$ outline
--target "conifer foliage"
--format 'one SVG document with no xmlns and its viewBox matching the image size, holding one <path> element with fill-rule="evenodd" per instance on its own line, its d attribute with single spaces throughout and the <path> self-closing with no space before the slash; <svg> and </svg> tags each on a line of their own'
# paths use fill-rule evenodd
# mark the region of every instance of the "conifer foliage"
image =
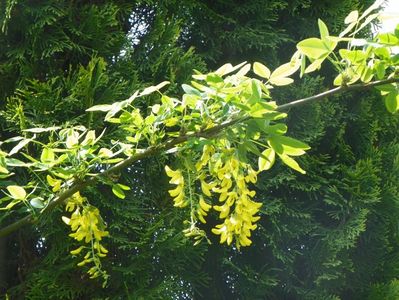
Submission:
<svg viewBox="0 0 399 300">
<path fill-rule="evenodd" d="M 344 299 L 389 297 L 396 294 L 398 243 L 397 239 L 398 157 L 398 121 L 397 58 L 390 53 L 390 47 L 398 45 L 399 33 L 382 34 L 372 39 L 356 39 L 364 48 L 338 46 L 362 34 L 363 25 L 375 19 L 378 5 L 348 14 L 341 29 L 338 24 L 351 9 L 358 9 L 356 0 L 328 8 L 326 18 L 334 21 L 331 29 L 321 20 L 310 25 L 309 17 L 324 9 L 324 3 L 269 1 L 254 1 L 241 4 L 215 1 L 188 1 L 176 8 L 176 1 L 111 2 L 9 1 L 3 4 L 1 56 L 2 148 L 0 164 L 2 198 L 1 233 L 25 223 L 36 223 L 0 240 L 0 282 L 6 296 L 37 299 L 118 298 L 145 299 L 236 299 L 283 298 L 306 299 Z M 317 94 L 322 88 L 324 79 L 339 87 L 329 92 L 330 100 L 296 108 L 297 104 L 319 98 L 310 96 L 293 104 L 283 102 Z M 226 59 L 234 63 L 246 59 L 261 61 L 253 64 L 224 65 L 210 74 L 205 71 Z M 329 60 L 337 72 L 325 71 L 324 77 L 311 75 Z M 277 46 L 292 48 L 299 39 L 304 39 L 291 51 L 277 52 Z M 380 92 L 367 94 L 362 88 L 376 86 Z M 298 23 L 307 28 L 306 36 L 296 29 Z M 349 96 L 339 91 L 359 91 Z M 210 28 L 220 34 L 212 38 Z"/>
</svg>

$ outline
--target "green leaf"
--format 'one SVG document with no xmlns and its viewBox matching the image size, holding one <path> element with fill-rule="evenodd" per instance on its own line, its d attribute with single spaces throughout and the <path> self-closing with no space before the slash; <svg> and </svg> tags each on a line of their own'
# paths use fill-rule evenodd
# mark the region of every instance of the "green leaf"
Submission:
<svg viewBox="0 0 399 300">
<path fill-rule="evenodd" d="M 123 199 L 125 198 L 125 194 L 121 187 L 120 188 L 119 184 L 116 184 L 112 185 L 112 191 L 118 198 Z"/>
<path fill-rule="evenodd" d="M 383 59 L 388 59 L 386 60 L 390 59 L 391 54 L 390 54 L 389 50 L 385 47 L 382 47 L 374 49 L 374 53 L 379 57 Z"/>
<path fill-rule="evenodd" d="M 23 161 L 13 158 L 6 158 L 6 162 L 7 166 L 16 167 L 29 167 L 33 164 L 23 162 Z"/>
<path fill-rule="evenodd" d="M 104 119 L 107 121 L 108 121 L 120 111 L 124 108 L 128 106 L 131 103 L 127 100 L 123 100 L 125 101 L 117 102 L 113 103 L 111 108 L 106 115 Z"/>
<path fill-rule="evenodd" d="M 50 163 L 54 161 L 55 159 L 55 155 L 53 150 L 49 148 L 43 148 L 41 155 L 41 162 L 46 163 Z"/>
<path fill-rule="evenodd" d="M 251 82 L 251 89 L 252 93 L 251 96 L 248 101 L 251 105 L 252 104 L 259 102 L 261 99 L 262 94 L 262 90 L 260 85 L 260 81 L 256 80 L 257 79 L 252 79 Z"/>
<path fill-rule="evenodd" d="M 265 128 L 265 132 L 269 134 L 281 135 L 286 133 L 287 131 L 287 127 L 286 125 L 282 123 L 277 123 L 279 124 L 270 125 Z"/>
<path fill-rule="evenodd" d="M 364 28 L 365 27 L 372 21 L 380 15 L 380 13 L 376 13 L 374 14 L 373 14 L 367 17 L 365 21 L 363 22 L 362 22 L 361 26 L 354 31 L 353 35 L 354 35 Z"/>
<path fill-rule="evenodd" d="M 380 91 L 382 96 L 386 95 L 391 92 L 396 92 L 398 89 L 397 84 L 394 83 L 390 84 L 385 84 L 374 87 Z"/>
<path fill-rule="evenodd" d="M 229 73 L 232 68 L 233 70 L 233 66 L 229 63 L 227 63 L 220 67 L 215 71 L 216 74 L 222 76 Z"/>
<path fill-rule="evenodd" d="M 276 135 L 278 136 L 273 136 L 268 139 L 268 142 L 271 147 L 275 150 L 277 154 L 282 155 L 286 155 L 299 156 L 305 154 L 305 150 L 307 150 L 311 148 L 306 144 L 298 140 L 286 136 L 282 136 Z"/>
<path fill-rule="evenodd" d="M 368 15 L 374 10 L 380 8 L 381 6 L 386 0 L 376 0 L 372 5 L 365 10 L 359 19 L 359 20 L 362 19 Z"/>
<path fill-rule="evenodd" d="M 299 149 L 307 150 L 310 149 L 310 146 L 305 143 L 293 138 L 285 136 L 274 136 L 276 137 L 272 137 L 280 143 L 284 145 L 288 146 L 292 148 Z"/>
<path fill-rule="evenodd" d="M 370 82 L 372 79 L 374 75 L 373 70 L 373 69 L 367 66 L 363 69 L 363 70 L 361 74 L 361 80 L 366 83 Z"/>
<path fill-rule="evenodd" d="M 271 112 L 271 110 L 263 107 L 261 103 L 257 103 L 251 106 L 251 110 L 249 111 L 249 115 L 254 118 L 263 118 L 264 114 Z"/>
<path fill-rule="evenodd" d="M 210 73 L 208 74 L 207 74 L 206 78 L 206 82 L 210 85 L 220 83 L 224 81 L 222 77 L 214 73 Z"/>
<path fill-rule="evenodd" d="M 283 162 L 285 164 L 291 168 L 303 174 L 306 174 L 306 171 L 302 169 L 299 165 L 294 159 L 287 155 L 283 154 L 279 154 L 279 156 Z"/>
<path fill-rule="evenodd" d="M 399 38 L 398 38 L 394 35 L 390 33 L 382 33 L 378 35 L 378 38 L 379 42 L 384 44 L 391 45 L 396 46 L 394 45 L 399 45 Z"/>
<path fill-rule="evenodd" d="M 162 95 L 161 100 L 162 104 L 170 108 L 174 107 L 175 104 L 174 104 L 173 100 L 169 97 L 165 95 Z"/>
<path fill-rule="evenodd" d="M 365 52 L 360 50 L 354 50 L 340 49 L 339 52 L 340 56 L 344 59 L 346 59 L 352 63 L 353 64 L 358 64 L 364 62 L 366 59 L 367 58 Z"/>
<path fill-rule="evenodd" d="M 245 65 L 235 74 L 239 77 L 245 76 L 250 70 L 251 66 L 250 64 L 247 64 Z"/>
<path fill-rule="evenodd" d="M 30 202 L 31 206 L 35 208 L 40 209 L 44 208 L 45 206 L 42 201 L 44 199 L 37 197 L 30 200 Z"/>
<path fill-rule="evenodd" d="M 279 155 L 284 153 L 284 149 L 282 144 L 277 140 L 273 137 L 271 137 L 267 140 L 269 145 L 269 146 Z"/>
<path fill-rule="evenodd" d="M 300 66 L 300 62 L 296 62 L 292 63 L 290 62 L 282 65 L 275 69 L 271 75 L 270 74 L 270 79 L 283 77 L 287 77 L 293 74 L 298 70 Z"/>
<path fill-rule="evenodd" d="M 0 210 L 8 210 L 15 206 L 17 204 L 21 202 L 19 201 L 21 200 L 16 199 L 12 200 L 6 207 L 1 207 Z"/>
<path fill-rule="evenodd" d="M 387 109 L 390 113 L 394 113 L 399 110 L 399 95 L 396 91 L 388 94 L 385 98 L 385 105 Z"/>
<path fill-rule="evenodd" d="M 301 60 L 300 74 L 300 78 L 302 78 L 305 73 L 306 63 L 306 56 L 304 55 L 302 55 Z"/>
<path fill-rule="evenodd" d="M 329 32 L 327 27 L 325 23 L 320 19 L 318 19 L 318 25 L 320 33 L 321 39 L 324 40 L 328 35 L 329 37 Z"/>
<path fill-rule="evenodd" d="M 260 156 L 262 156 L 261 152 L 258 149 L 255 143 L 252 142 L 248 140 L 244 142 L 243 145 L 246 149 L 247 150 L 253 153 L 259 157 Z"/>
<path fill-rule="evenodd" d="M 291 78 L 287 77 L 278 77 L 276 78 L 272 78 L 270 79 L 270 83 L 277 86 L 283 86 L 288 85 L 294 82 L 295 81 Z"/>
<path fill-rule="evenodd" d="M 302 41 L 297 44 L 297 49 L 302 53 L 308 57 L 312 59 L 317 59 L 329 53 L 331 50 L 327 45 L 325 42 L 320 39 L 316 38 L 310 38 Z"/>
<path fill-rule="evenodd" d="M 189 85 L 186 84 L 182 84 L 182 87 L 185 93 L 187 94 L 201 96 L 201 92 L 193 87 Z"/>
<path fill-rule="evenodd" d="M 9 157 L 10 156 L 17 153 L 31 141 L 31 139 L 25 139 L 21 140 L 9 153 Z"/>
<path fill-rule="evenodd" d="M 262 152 L 263 158 L 261 155 L 258 159 L 258 167 L 259 171 L 269 170 L 273 165 L 275 161 L 275 152 L 272 148 L 268 148 Z"/>
<path fill-rule="evenodd" d="M 385 74 L 385 66 L 384 62 L 380 61 L 376 63 L 374 67 L 376 72 L 377 78 L 380 79 L 380 80 L 384 78 Z"/>
<path fill-rule="evenodd" d="M 107 104 L 104 104 L 100 105 L 96 105 L 91 107 L 85 110 L 88 112 L 99 111 L 106 112 L 110 111 L 113 107 L 113 105 Z"/>
<path fill-rule="evenodd" d="M 54 127 L 40 128 L 35 128 L 25 129 L 22 131 L 26 132 L 37 133 L 41 133 L 45 132 L 54 131 L 59 129 L 62 127 L 55 126 Z"/>
<path fill-rule="evenodd" d="M 339 73 L 341 74 L 337 75 L 333 82 L 334 86 L 341 86 L 343 82 L 343 73 Z"/>
<path fill-rule="evenodd" d="M 344 22 L 345 24 L 349 24 L 357 21 L 359 16 L 359 12 L 356 10 L 355 10 L 349 13 L 349 15 L 345 18 Z"/>
<path fill-rule="evenodd" d="M 350 23 L 344 31 L 343 31 L 339 34 L 339 38 L 343 37 L 353 29 L 357 24 L 356 22 L 352 22 L 354 23 Z"/>
<path fill-rule="evenodd" d="M 110 159 L 106 159 L 102 160 L 102 163 L 107 164 L 114 164 L 119 162 L 123 160 L 123 158 L 112 158 Z"/>
<path fill-rule="evenodd" d="M 94 144 L 96 139 L 95 132 L 94 130 L 89 130 L 86 134 L 85 138 L 82 142 L 81 145 L 83 146 L 92 145 Z"/>
<path fill-rule="evenodd" d="M 9 172 L 7 168 L 7 162 L 5 158 L 6 157 L 0 156 L 0 173 L 7 174 L 9 174 Z"/>
<path fill-rule="evenodd" d="M 329 55 L 325 54 L 327 55 L 324 55 L 318 59 L 315 59 L 304 71 L 305 74 L 313 72 L 321 68 L 321 66 L 323 62 L 327 57 Z"/>
<path fill-rule="evenodd" d="M 50 186 L 52 186 L 52 187 L 61 182 L 59 179 L 55 179 L 49 175 L 47 175 L 46 178 L 47 181 Z"/>
<path fill-rule="evenodd" d="M 246 62 L 243 62 L 235 66 L 233 66 L 229 63 L 226 64 L 222 66 L 215 71 L 216 74 L 222 76 L 226 75 L 240 68 L 246 64 Z M 205 77 L 200 77 L 200 75 L 193 75 L 193 76 L 193 78 L 197 79 L 201 78 L 203 81 L 206 77 L 206 75 L 202 75 Z M 196 77 L 194 77 L 194 76 L 198 76 Z"/>
<path fill-rule="evenodd" d="M 267 67 L 262 64 L 258 62 L 255 62 L 253 66 L 253 70 L 255 74 L 266 79 L 269 79 L 271 72 Z"/>
<path fill-rule="evenodd" d="M 106 148 L 101 148 L 98 153 L 98 157 L 103 158 L 109 158 L 113 156 L 113 154 L 112 150 L 110 150 Z"/>
<path fill-rule="evenodd" d="M 26 192 L 23 187 L 15 185 L 9 185 L 11 186 L 7 186 L 7 189 L 10 194 L 10 196 L 14 199 L 20 200 L 24 200 L 26 197 Z"/>
<path fill-rule="evenodd" d="M 0 165 L 0 173 L 7 174 L 9 174 L 9 171 L 4 167 Z"/>
<path fill-rule="evenodd" d="M 69 130 L 71 131 L 68 131 L 66 142 L 66 145 L 68 149 L 75 147 L 79 142 L 79 133 L 73 130 Z"/>
<path fill-rule="evenodd" d="M 16 137 L 12 137 L 1 142 L 0 144 L 3 143 L 11 143 L 19 141 L 25 139 L 24 137 L 20 136 L 14 136 Z"/>
<path fill-rule="evenodd" d="M 155 86 L 151 86 L 146 88 L 141 92 L 139 96 L 141 97 L 142 96 L 148 95 L 154 92 L 159 90 L 163 87 L 169 84 L 171 82 L 167 81 L 165 81 Z"/>
</svg>

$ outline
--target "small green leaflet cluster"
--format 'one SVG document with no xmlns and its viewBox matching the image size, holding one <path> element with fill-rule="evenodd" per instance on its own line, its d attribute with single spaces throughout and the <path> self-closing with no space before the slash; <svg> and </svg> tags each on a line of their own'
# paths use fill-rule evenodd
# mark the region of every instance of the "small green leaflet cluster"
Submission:
<svg viewBox="0 0 399 300">
<path fill-rule="evenodd" d="M 355 38 L 356 34 L 378 17 L 379 13 L 371 13 L 381 5 L 383 1 L 377 1 L 374 5 L 370 7 L 360 16 L 358 11 L 353 11 L 346 17 L 345 22 L 348 25 L 346 29 L 337 36 L 331 36 L 327 27 L 321 19 L 318 22 L 320 34 L 320 38 L 309 38 L 304 40 L 297 44 L 297 48 L 300 54 L 301 60 L 301 75 L 313 72 L 320 69 L 321 65 L 326 59 L 330 61 L 339 73 L 334 81 L 334 85 L 339 86 L 345 86 L 353 84 L 360 81 L 364 83 L 368 83 L 373 80 L 380 80 L 384 79 L 397 78 L 399 67 L 399 55 L 395 53 L 395 47 L 399 47 L 399 25 L 393 33 L 382 33 L 378 34 L 371 40 Z M 392 83 L 378 87 L 384 99 L 386 108 L 389 112 L 394 113 L 399 110 L 398 83 Z M 340 42 L 348 43 L 346 49 L 339 49 L 337 55 L 334 51 Z"/>
<path fill-rule="evenodd" d="M 211 231 L 220 237 L 220 243 L 234 244 L 238 248 L 251 245 L 251 233 L 255 230 L 261 203 L 256 201 L 255 187 L 259 173 L 270 169 L 277 159 L 294 170 L 306 174 L 296 159 L 311 147 L 287 135 L 287 127 L 282 121 L 287 115 L 280 111 L 271 94 L 273 87 L 289 85 L 294 81 L 293 76 L 298 70 L 300 76 L 319 70 L 324 61 L 329 60 L 339 73 L 333 83 L 343 88 L 360 81 L 365 86 L 373 80 L 397 79 L 399 55 L 394 55 L 391 48 L 399 46 L 399 27 L 392 33 L 379 34 L 372 40 L 356 39 L 355 35 L 378 15 L 371 13 L 379 6 L 373 5 L 361 15 L 355 10 L 345 20 L 347 27 L 339 36 L 331 36 L 326 25 L 319 19 L 320 37 L 307 39 L 298 43 L 296 52 L 288 63 L 284 64 L 272 71 L 261 63 L 232 65 L 226 64 L 214 72 L 203 74 L 196 72 L 191 83 L 182 86 L 184 92 L 181 97 L 173 97 L 159 92 L 168 82 L 137 91 L 129 99 L 111 104 L 97 105 L 86 110 L 91 113 L 105 112 L 105 121 L 118 128 L 119 140 L 112 140 L 106 148 L 102 138 L 105 132 L 97 133 L 82 126 L 69 127 L 35 128 L 25 130 L 24 135 L 0 142 L 0 175 L 4 197 L 0 199 L 0 210 L 16 210 L 39 216 L 60 199 L 65 200 L 67 216 L 62 219 L 72 229 L 70 236 L 80 243 L 79 247 L 71 251 L 72 256 L 84 254 L 79 266 L 90 265 L 88 272 L 92 278 L 101 277 L 106 281 L 109 276 L 101 269 L 101 259 L 108 252 L 101 240 L 109 234 L 99 212 L 81 193 L 85 186 L 99 182 L 108 185 L 118 198 L 124 199 L 130 187 L 122 184 L 113 175 L 136 160 L 153 155 L 174 153 L 177 159 L 164 169 L 171 185 L 169 194 L 175 206 L 185 210 L 187 217 L 185 235 L 194 238 L 196 244 L 204 239 L 209 241 L 207 234 L 198 226 L 199 222 L 206 223 L 210 214 L 220 222 Z M 378 86 L 388 111 L 394 113 L 399 110 L 398 86 L 395 82 Z M 135 104 L 135 99 L 158 93 L 158 102 L 144 112 Z M 27 168 L 31 177 L 27 182 L 20 182 L 17 174 L 19 168 Z M 345 43 L 346 48 L 335 50 L 340 43 Z"/>
<path fill-rule="evenodd" d="M 71 188 L 88 178 L 97 176 L 98 169 L 105 165 L 118 163 L 122 158 L 114 158 L 126 149 L 117 143 L 110 149 L 98 147 L 98 143 L 104 132 L 97 136 L 93 130 L 88 130 L 82 126 L 76 127 L 62 129 L 58 127 L 44 128 L 37 128 L 25 130 L 25 136 L 32 135 L 31 137 L 17 137 L 6 140 L 1 143 L 2 147 L 15 144 L 8 153 L 3 151 L 0 152 L 0 175 L 2 179 L 6 179 L 8 184 L 3 191 L 6 196 L 0 199 L 1 206 L 0 210 L 16 209 L 20 211 L 26 211 L 36 216 L 47 210 L 50 203 L 57 201 L 58 197 Z M 108 235 L 98 209 L 91 205 L 86 198 L 81 196 L 79 190 L 65 199 L 66 211 L 72 215 L 61 218 L 65 223 L 70 225 L 72 232 L 70 236 L 83 245 L 76 249 L 71 251 L 72 255 L 77 256 L 85 249 L 83 260 L 78 265 L 93 265 L 87 270 L 91 278 L 102 277 L 105 283 L 109 276 L 101 268 L 100 258 L 105 256 L 108 251 L 101 244 L 102 238 Z M 124 197 L 123 190 L 130 189 L 124 185 L 115 182 L 107 177 L 101 177 L 100 180 L 104 183 L 112 186 L 113 192 L 120 197 Z M 18 167 L 27 168 L 32 176 L 29 182 L 22 185 L 17 184 L 18 176 L 13 172 Z M 39 159 L 34 158 L 30 153 L 39 153 Z"/>
</svg>

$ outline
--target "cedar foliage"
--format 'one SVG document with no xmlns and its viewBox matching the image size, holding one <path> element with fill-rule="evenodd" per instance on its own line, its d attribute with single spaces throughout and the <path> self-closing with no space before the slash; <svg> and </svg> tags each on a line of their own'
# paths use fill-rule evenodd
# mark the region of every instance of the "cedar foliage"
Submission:
<svg viewBox="0 0 399 300">
<path fill-rule="evenodd" d="M 107 189 L 89 189 L 84 193 L 102 212 L 112 235 L 106 242 L 111 254 L 106 260 L 104 267 L 111 275 L 109 286 L 102 290 L 100 283 L 87 279 L 67 252 L 74 247 L 72 239 L 66 239 L 67 227 L 60 222 L 61 212 L 57 212 L 34 228 L 27 228 L 7 239 L 7 270 L 12 270 L 6 278 L 7 292 L 12 298 L 41 299 L 344 299 L 388 299 L 397 293 L 398 255 L 398 231 L 397 220 L 399 205 L 397 182 L 399 175 L 398 119 L 386 113 L 379 98 L 367 93 L 350 96 L 346 95 L 301 108 L 290 114 L 289 126 L 291 134 L 311 144 L 313 150 L 300 161 L 309 174 L 303 176 L 278 166 L 258 180 L 257 193 L 264 204 L 261 225 L 255 234 L 253 246 L 240 252 L 222 247 L 214 240 L 212 245 L 202 244 L 194 248 L 181 234 L 183 215 L 174 208 L 166 193 L 167 180 L 160 176 L 165 157 L 139 162 L 122 174 L 121 179 L 133 189 L 125 200 L 115 200 Z M 4 30 L 0 35 L 0 94 L 2 138 L 29 127 L 82 122 L 95 129 L 102 128 L 102 122 L 83 114 L 86 108 L 95 104 L 108 103 L 126 98 L 137 88 L 167 79 L 172 82 L 169 92 L 178 92 L 180 84 L 188 80 L 192 69 L 214 68 L 226 62 L 261 61 L 273 66 L 285 61 L 296 41 L 315 32 L 317 16 L 323 18 L 337 32 L 344 16 L 352 9 L 361 9 L 359 1 L 259 1 L 171 1 L 97 1 L 89 3 L 84 1 L 8 1 L 3 3 L 3 11 L 10 9 L 10 18 L 4 13 L 2 21 Z M 328 72 L 322 77 L 309 77 L 289 89 L 275 90 L 274 95 L 280 103 L 313 94 L 323 89 L 324 81 L 331 82 Z M 1 224 L 8 224 L 19 216 L 3 214 L 0 218 Z M 153 103 L 149 100 L 140 104 L 144 109 Z"/>
</svg>

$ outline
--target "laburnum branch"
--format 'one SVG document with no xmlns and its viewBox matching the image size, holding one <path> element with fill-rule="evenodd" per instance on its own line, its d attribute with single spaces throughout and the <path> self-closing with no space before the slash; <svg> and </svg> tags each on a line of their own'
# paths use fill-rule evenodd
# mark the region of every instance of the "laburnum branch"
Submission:
<svg viewBox="0 0 399 300">
<path fill-rule="evenodd" d="M 221 132 L 226 128 L 230 127 L 238 123 L 241 123 L 250 119 L 250 117 L 244 117 L 231 120 L 208 129 L 180 136 L 155 146 L 151 146 L 144 151 L 131 156 L 120 162 L 103 172 L 87 179 L 74 184 L 69 188 L 61 193 L 51 201 L 41 214 L 46 214 L 50 212 L 55 208 L 64 202 L 74 194 L 95 183 L 102 177 L 106 177 L 114 173 L 117 173 L 138 161 L 142 159 L 156 155 L 169 150 L 176 146 L 185 142 L 191 138 L 197 138 L 202 137 L 207 138 L 211 138 Z M 388 79 L 350 85 L 343 85 L 319 94 L 305 98 L 300 99 L 278 106 L 276 111 L 285 111 L 292 108 L 323 99 L 327 97 L 346 92 L 366 89 L 386 84 L 399 82 L 399 78 L 395 78 Z M 1 229 L 0 230 L 0 237 L 6 236 L 16 231 L 22 227 L 29 224 L 35 223 L 38 219 L 33 215 L 29 215 Z"/>
</svg>

